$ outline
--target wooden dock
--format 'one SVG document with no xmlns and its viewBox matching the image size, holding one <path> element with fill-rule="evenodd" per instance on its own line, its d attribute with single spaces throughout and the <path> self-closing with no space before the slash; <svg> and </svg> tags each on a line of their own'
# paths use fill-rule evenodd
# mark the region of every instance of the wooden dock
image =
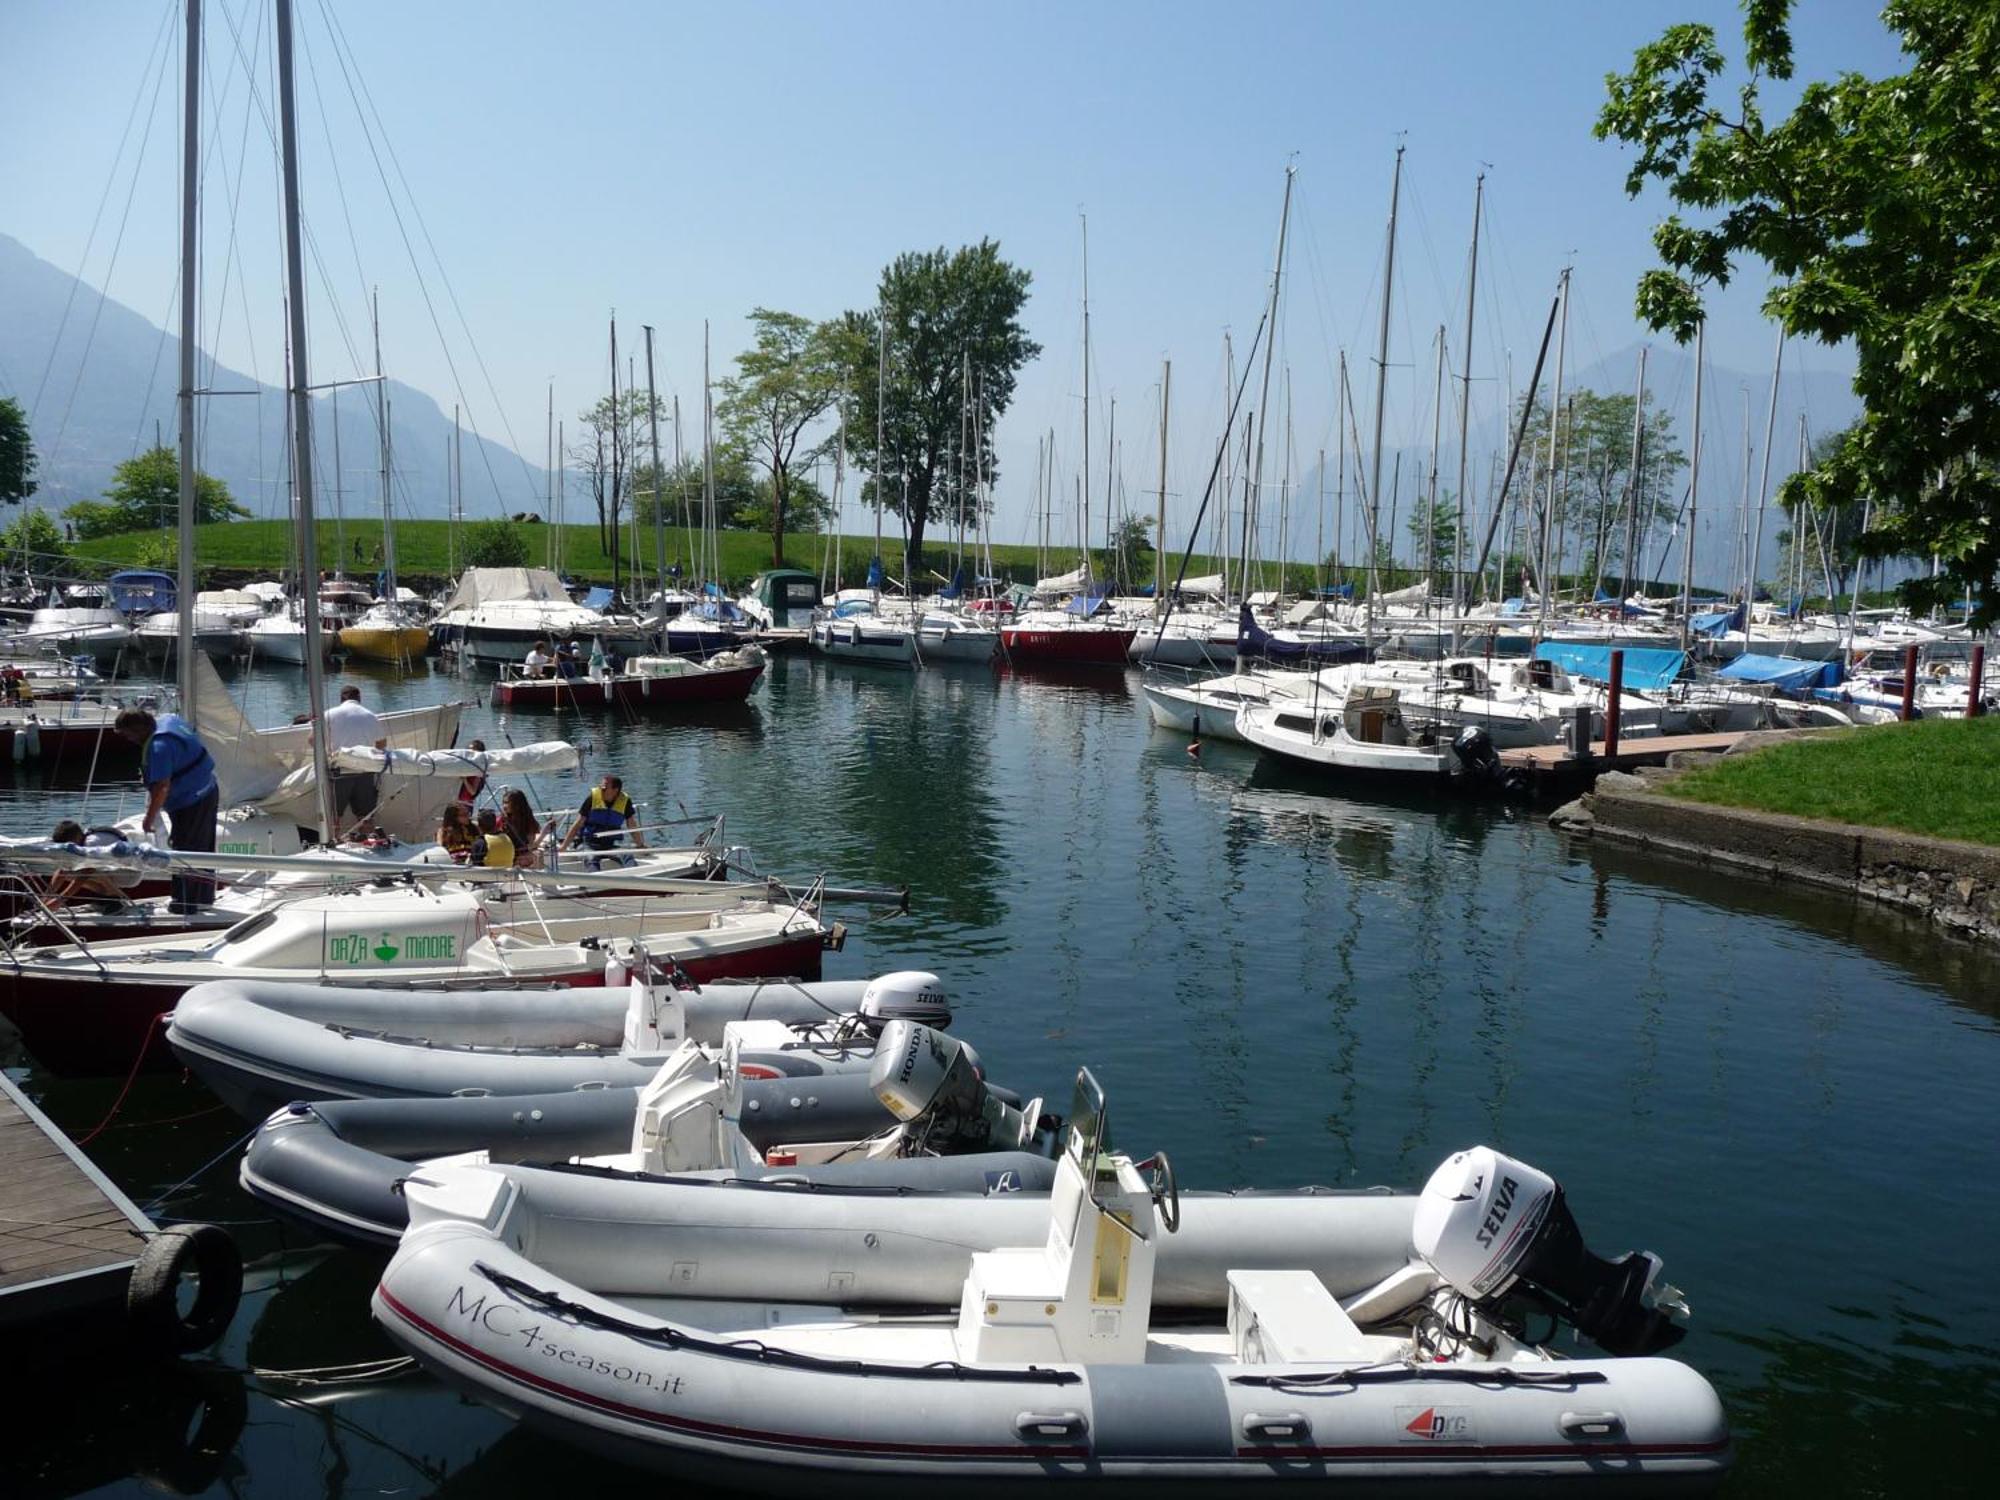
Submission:
<svg viewBox="0 0 2000 1500">
<path fill-rule="evenodd" d="M 1732 732 L 1632 738 L 1621 737 L 1616 753 L 1607 756 L 1604 741 L 1592 742 L 1588 755 L 1576 756 L 1566 743 L 1512 748 L 1497 752 L 1504 768 L 1526 772 L 1535 790 L 1551 790 L 1586 781 L 1605 771 L 1664 765 L 1673 753 L 1719 753 L 1732 749 L 1754 731 Z"/>
<path fill-rule="evenodd" d="M 131 1271 L 143 1247 L 142 1235 L 154 1229 L 148 1218 L 0 1072 L 0 1328 L 10 1331 L 87 1311 L 122 1310 Z"/>
</svg>

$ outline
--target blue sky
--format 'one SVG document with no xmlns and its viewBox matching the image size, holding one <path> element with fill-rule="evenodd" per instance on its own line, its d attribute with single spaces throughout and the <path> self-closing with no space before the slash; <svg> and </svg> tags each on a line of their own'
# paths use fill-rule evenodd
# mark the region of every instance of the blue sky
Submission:
<svg viewBox="0 0 2000 1500">
<path fill-rule="evenodd" d="M 1205 479 L 1221 422 L 1223 330 L 1247 344 L 1267 291 L 1285 162 L 1299 168 L 1279 358 L 1292 383 L 1294 472 L 1333 441 L 1332 369 L 1340 348 L 1365 369 L 1372 361 L 1392 152 L 1407 145 L 1388 401 L 1388 441 L 1429 441 L 1433 330 L 1446 322 L 1456 364 L 1474 174 L 1489 172 L 1473 378 L 1476 420 L 1504 404 L 1509 353 L 1524 381 L 1558 269 L 1573 263 L 1572 369 L 1636 342 L 1630 299 L 1661 204 L 1623 196 L 1624 152 L 1590 136 L 1607 74 L 1673 21 L 1707 18 L 1737 50 L 1738 11 L 1715 0 L 1531 4 L 941 5 L 399 3 L 299 0 L 306 212 L 325 270 L 312 291 L 314 378 L 354 373 L 345 340 L 366 338 L 365 286 L 380 285 L 389 369 L 540 462 L 548 386 L 571 416 L 605 388 L 605 318 L 617 308 L 623 352 L 655 324 L 661 384 L 679 393 L 694 437 L 705 317 L 721 373 L 759 303 L 821 317 L 870 302 L 879 268 L 899 251 L 991 237 L 1035 278 L 1026 321 L 1044 348 L 1000 428 L 1000 539 L 1025 537 L 1038 434 L 1055 429 L 1064 494 L 1078 456 L 1081 382 L 1079 213 L 1089 214 L 1094 443 L 1101 445 L 1115 395 L 1125 490 L 1136 508 L 1156 483 L 1159 361 L 1174 360 L 1171 485 L 1177 517 Z M 0 164 L 0 228 L 161 323 L 174 318 L 178 61 L 154 49 L 181 26 L 174 0 L 12 0 L 0 10 L 0 131 L 15 147 Z M 269 89 L 269 20 L 263 0 L 211 0 L 204 328 L 225 361 L 275 381 L 281 332 L 273 150 L 231 56 L 256 51 Z M 1806 0 L 1795 23 L 1800 79 L 1895 70 L 1897 50 L 1870 3 Z M 1709 354 L 1718 366 L 1761 372 L 1771 356 L 1755 273 L 1715 301 Z M 399 185 L 400 229 L 341 70 L 343 51 L 370 95 L 428 234 L 442 277 Z M 0 332 L 0 379 L 19 396 L 30 380 L 7 359 Z M 1841 351 L 1807 350 L 1803 369 L 1841 369 Z M 1373 386 L 1365 375 L 1355 397 L 1365 434 Z M 1103 447 L 1090 480 L 1102 506 Z"/>
</svg>

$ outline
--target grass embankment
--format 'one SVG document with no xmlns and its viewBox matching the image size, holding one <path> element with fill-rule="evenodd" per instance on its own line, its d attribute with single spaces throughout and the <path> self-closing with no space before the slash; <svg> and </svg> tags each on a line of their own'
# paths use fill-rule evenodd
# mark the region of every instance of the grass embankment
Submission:
<svg viewBox="0 0 2000 1500">
<path fill-rule="evenodd" d="M 1687 771 L 1660 786 L 1666 795 L 1701 802 L 1873 827 L 1893 828 L 1921 835 L 2000 846 L 2000 720 L 1989 717 L 1971 720 L 1929 720 L 1831 733 L 1776 745 L 1746 755 L 1719 757 L 1714 764 Z"/>
<path fill-rule="evenodd" d="M 195 561 L 205 587 L 213 575 L 236 581 L 249 577 L 273 577 L 293 565 L 291 525 L 277 521 L 246 521 L 197 527 Z M 405 581 L 447 579 L 464 566 L 464 534 L 453 544 L 451 525 L 443 521 L 399 521 L 395 527 L 399 574 Z M 338 533 L 330 520 L 317 525 L 321 567 L 359 574 L 373 574 L 381 535 L 380 521 L 347 521 Z M 170 534 L 146 531 L 74 544 L 74 556 L 109 567 L 173 567 L 174 541 Z M 613 565 L 593 524 L 561 527 L 563 569 L 573 579 L 610 583 Z M 725 580 L 739 585 L 772 565 L 769 533 L 725 530 L 719 537 L 720 564 Z M 1032 583 L 1037 573 L 1034 547 L 995 545 L 992 550 L 996 568 L 1012 582 Z M 841 574 L 849 585 L 860 585 L 874 549 L 872 536 L 850 534 L 841 538 Z M 786 565 L 819 572 L 828 538 L 814 533 L 786 537 Z M 528 547 L 527 565 L 546 566 L 551 553 L 551 525 L 526 522 L 517 526 Z M 913 582 L 934 586 L 937 572 L 950 573 L 950 538 L 934 534 L 927 539 L 926 558 L 932 570 Z M 690 575 L 688 535 L 677 527 L 666 534 L 667 560 Z M 656 553 L 653 535 L 642 530 L 638 551 L 639 570 L 650 581 Z M 883 561 L 890 578 L 901 578 L 903 545 L 884 537 Z M 1075 549 L 1052 549 L 1047 562 L 1050 573 L 1066 572 L 1078 564 Z M 1295 564 L 1286 571 L 1292 590 L 1312 586 L 1312 569 Z M 1220 571 L 1216 561 L 1199 555 L 1189 564 L 1189 578 Z M 1153 578 L 1153 555 L 1147 552 L 1134 569 L 1143 585 Z M 632 575 L 629 533 L 620 566 L 621 578 Z M 1106 553 L 1096 548 L 1092 567 L 1103 577 Z M 1180 564 L 1177 551 L 1167 558 L 1169 581 Z M 1278 585 L 1276 566 L 1268 569 L 1272 588 Z"/>
</svg>

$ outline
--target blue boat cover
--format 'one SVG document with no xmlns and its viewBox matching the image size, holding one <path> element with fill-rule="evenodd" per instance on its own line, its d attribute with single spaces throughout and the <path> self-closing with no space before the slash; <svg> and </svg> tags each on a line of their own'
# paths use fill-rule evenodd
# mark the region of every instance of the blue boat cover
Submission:
<svg viewBox="0 0 2000 1500">
<path fill-rule="evenodd" d="M 1338 585 L 1324 586 L 1312 591 L 1315 596 L 1324 599 L 1336 598 L 1343 599 L 1352 599 L 1354 591 L 1354 586 L 1351 582 Z"/>
<path fill-rule="evenodd" d="M 172 575 L 151 570 L 125 570 L 113 574 L 106 582 L 110 606 L 127 614 L 163 612 L 177 608 L 176 582 Z"/>
<path fill-rule="evenodd" d="M 1744 623 L 1744 606 L 1739 605 L 1732 610 L 1694 614 L 1689 619 L 1690 628 L 1694 633 L 1709 637 L 1718 637 L 1732 631 L 1741 631 Z"/>
<path fill-rule="evenodd" d="M 938 597 L 946 599 L 956 599 L 962 596 L 965 579 L 965 569 L 961 566 L 956 568 L 949 584 L 939 593 Z"/>
<path fill-rule="evenodd" d="M 1512 597 L 1503 601 L 1499 612 L 1504 616 L 1520 615 L 1523 611 L 1525 601 L 1519 597 Z"/>
<path fill-rule="evenodd" d="M 584 607 L 600 612 L 607 610 L 613 602 L 613 591 L 607 587 L 593 587 L 587 593 L 583 601 Z"/>
<path fill-rule="evenodd" d="M 1623 652 L 1622 685 L 1638 691 L 1663 691 L 1677 679 L 1685 665 L 1685 654 L 1668 648 L 1629 647 L 1614 648 L 1608 645 L 1543 642 L 1535 649 L 1537 658 L 1554 662 L 1573 676 L 1589 681 L 1604 682 L 1609 680 L 1611 651 L 1617 649 Z"/>
<path fill-rule="evenodd" d="M 1107 599 L 1110 587 L 1105 584 L 1094 584 L 1088 593 L 1072 598 L 1066 607 L 1067 611 L 1086 618 L 1108 608 Z"/>
<path fill-rule="evenodd" d="M 1239 615 L 1237 650 L 1239 658 L 1252 657 L 1278 661 L 1305 661 L 1327 664 L 1364 660 L 1367 655 L 1363 642 L 1352 640 L 1282 641 L 1275 638 L 1257 623 L 1248 605 L 1241 605 Z"/>
<path fill-rule="evenodd" d="M 881 557 L 873 557 L 870 561 L 864 586 L 870 589 L 880 589 L 884 580 L 884 571 Z"/>
<path fill-rule="evenodd" d="M 1837 661 L 1817 661 L 1743 653 L 1719 670 L 1718 677 L 1742 681 L 1770 684 L 1784 692 L 1801 692 L 1838 686 L 1842 680 L 1842 669 Z"/>
</svg>

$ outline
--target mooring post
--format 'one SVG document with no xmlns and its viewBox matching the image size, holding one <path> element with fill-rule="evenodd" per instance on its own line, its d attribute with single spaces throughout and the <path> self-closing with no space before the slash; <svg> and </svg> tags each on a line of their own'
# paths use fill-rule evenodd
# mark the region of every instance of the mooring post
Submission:
<svg viewBox="0 0 2000 1500">
<path fill-rule="evenodd" d="M 1570 727 L 1569 746 L 1571 758 L 1583 760 L 1590 758 L 1591 734 L 1591 710 L 1587 704 L 1577 704 L 1574 708 Z"/>
<path fill-rule="evenodd" d="M 1983 683 L 1985 660 L 1985 647 L 1983 643 L 1975 643 L 1971 649 L 1969 686 L 1966 717 L 1977 717 L 1983 713 Z"/>
<path fill-rule="evenodd" d="M 1904 651 L 1902 696 L 1899 718 L 1906 722 L 1912 720 L 1915 714 L 1915 698 L 1917 674 L 1918 646 L 1913 643 L 1906 646 Z"/>
<path fill-rule="evenodd" d="M 1618 753 L 1622 687 L 1623 649 L 1613 649 L 1610 654 L 1610 664 L 1606 710 L 1606 724 L 1604 742 L 1606 760 L 1614 759 Z"/>
</svg>

